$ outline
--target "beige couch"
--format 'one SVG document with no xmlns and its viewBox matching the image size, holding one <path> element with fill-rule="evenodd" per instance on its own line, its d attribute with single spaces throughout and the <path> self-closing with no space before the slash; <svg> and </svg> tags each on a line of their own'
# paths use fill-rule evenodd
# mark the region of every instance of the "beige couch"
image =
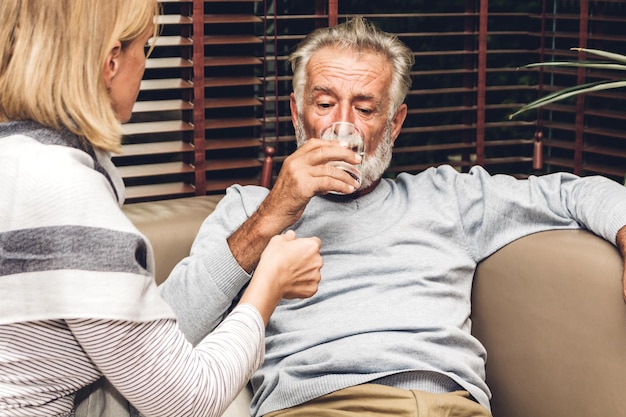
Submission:
<svg viewBox="0 0 626 417">
<path fill-rule="evenodd" d="M 622 258 L 612 245 L 585 231 L 551 231 L 525 237 L 503 248 L 480 265 L 476 275 L 473 296 L 473 332 L 488 349 L 487 380 L 493 392 L 492 406 L 495 417 L 626 417 L 626 306 L 621 297 Z M 208 196 L 128 205 L 124 209 L 128 216 L 151 241 L 155 252 L 157 281 L 162 282 L 176 263 L 187 254 L 200 223 L 214 208 L 221 196 Z M 248 416 L 250 394 L 246 391 L 241 394 L 224 415 L 230 417 Z"/>
</svg>

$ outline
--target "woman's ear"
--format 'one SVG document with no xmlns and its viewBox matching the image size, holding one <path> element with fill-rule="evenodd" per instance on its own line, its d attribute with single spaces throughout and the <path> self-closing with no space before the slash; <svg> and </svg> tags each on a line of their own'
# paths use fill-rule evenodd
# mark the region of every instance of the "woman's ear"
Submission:
<svg viewBox="0 0 626 417">
<path fill-rule="evenodd" d="M 109 89 L 111 86 L 112 81 L 119 71 L 120 67 L 120 57 L 122 50 L 121 41 L 116 41 L 111 49 L 107 55 L 105 61 L 103 71 L 104 80 L 106 88 Z"/>
</svg>

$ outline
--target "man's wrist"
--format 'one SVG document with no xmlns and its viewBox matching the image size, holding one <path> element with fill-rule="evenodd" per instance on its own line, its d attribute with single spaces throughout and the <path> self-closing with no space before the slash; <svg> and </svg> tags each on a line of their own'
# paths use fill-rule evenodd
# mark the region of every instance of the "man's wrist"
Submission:
<svg viewBox="0 0 626 417">
<path fill-rule="evenodd" d="M 617 232 L 616 239 L 616 244 L 622 256 L 626 257 L 626 225 L 625 225 Z"/>
</svg>

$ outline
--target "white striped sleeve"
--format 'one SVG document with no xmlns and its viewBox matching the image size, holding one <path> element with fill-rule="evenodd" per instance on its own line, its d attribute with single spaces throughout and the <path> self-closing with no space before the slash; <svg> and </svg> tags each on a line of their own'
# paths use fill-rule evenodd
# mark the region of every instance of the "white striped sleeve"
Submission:
<svg viewBox="0 0 626 417">
<path fill-rule="evenodd" d="M 264 354 L 264 323 L 257 309 L 252 306 L 243 304 L 236 307 L 233 311 L 216 329 L 194 348 L 183 336 L 174 320 L 161 320 L 142 323 L 123 321 L 95 320 L 67 320 L 68 325 L 83 348 L 98 368 L 129 401 L 146 417 L 179 415 L 190 416 L 220 416 L 236 396 L 262 362 Z"/>
</svg>

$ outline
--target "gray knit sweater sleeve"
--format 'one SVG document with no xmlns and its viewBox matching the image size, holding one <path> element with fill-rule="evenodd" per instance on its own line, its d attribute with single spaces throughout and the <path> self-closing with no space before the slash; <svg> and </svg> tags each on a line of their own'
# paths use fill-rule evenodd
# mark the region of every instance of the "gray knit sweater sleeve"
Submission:
<svg viewBox="0 0 626 417">
<path fill-rule="evenodd" d="M 459 175 L 445 170 L 437 179 L 452 183 L 455 199 L 458 204 L 459 216 L 468 239 L 468 246 L 474 255 L 476 260 L 480 261 L 511 241 L 529 234 L 550 229 L 582 228 L 587 229 L 614 244 L 617 232 L 626 222 L 626 187 L 600 176 L 579 177 L 573 174 L 561 173 L 539 176 L 532 176 L 525 180 L 520 181 L 509 175 L 489 175 L 483 168 L 475 167 L 466 175 Z"/>
<path fill-rule="evenodd" d="M 189 255 L 176 266 L 166 281 L 159 287 L 161 295 L 170 305 L 177 315 L 181 329 L 189 341 L 195 345 L 219 324 L 234 306 L 242 291 L 251 279 L 251 275 L 241 268 L 228 247 L 227 239 L 255 210 L 268 193 L 267 189 L 260 187 L 245 187 L 246 200 L 242 196 L 242 187 L 236 186 L 229 189 L 212 214 L 204 221 L 194 242 Z"/>
</svg>

